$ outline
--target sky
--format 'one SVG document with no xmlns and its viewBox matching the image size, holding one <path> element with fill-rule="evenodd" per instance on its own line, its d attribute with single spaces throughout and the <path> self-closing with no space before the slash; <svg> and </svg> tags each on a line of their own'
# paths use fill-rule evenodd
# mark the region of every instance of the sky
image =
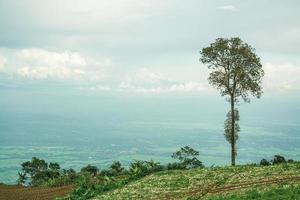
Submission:
<svg viewBox="0 0 300 200">
<path fill-rule="evenodd" d="M 300 2 L 296 0 L 238 0 L 163 0 L 43 0 L 0 0 L 0 89 L 13 90 L 16 94 L 20 91 L 32 91 L 36 88 L 43 88 L 47 91 L 54 87 L 56 94 L 70 89 L 80 94 L 104 94 L 113 93 L 117 95 L 185 95 L 190 94 L 202 96 L 217 96 L 218 92 L 208 84 L 207 78 L 209 72 L 206 66 L 199 62 L 199 51 L 220 37 L 238 37 L 255 48 L 258 55 L 261 59 L 265 73 L 263 81 L 264 95 L 276 98 L 288 98 L 298 102 L 300 90 Z"/>
</svg>

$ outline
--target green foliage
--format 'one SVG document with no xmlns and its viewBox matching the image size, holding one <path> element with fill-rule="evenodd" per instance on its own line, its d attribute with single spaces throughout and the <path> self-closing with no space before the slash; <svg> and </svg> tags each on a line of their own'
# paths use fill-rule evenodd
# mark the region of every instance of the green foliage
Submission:
<svg viewBox="0 0 300 200">
<path fill-rule="evenodd" d="M 49 168 L 50 170 L 55 171 L 59 171 L 60 169 L 60 165 L 57 163 L 51 163 L 50 161 Z"/>
<path fill-rule="evenodd" d="M 300 199 L 300 186 L 296 184 L 297 185 L 284 186 L 280 186 L 276 187 L 274 186 L 266 189 L 262 191 L 255 189 L 249 190 L 244 193 L 228 194 L 226 195 L 214 196 L 206 199 L 209 200 L 247 200 L 260 199 L 264 200 L 285 199 Z M 197 199 L 196 197 L 195 200 Z"/>
<path fill-rule="evenodd" d="M 23 185 L 26 183 L 27 177 L 26 173 L 24 172 L 18 172 L 18 177 L 19 177 L 17 181 L 18 184 Z"/>
<path fill-rule="evenodd" d="M 200 52 L 201 56 L 200 60 L 205 64 L 208 64 L 208 66 L 212 71 L 209 76 L 209 82 L 214 86 L 220 90 L 222 96 L 226 95 L 233 96 L 234 100 L 237 100 L 238 97 L 242 97 L 244 101 L 249 102 L 250 100 L 248 96 L 251 94 L 256 97 L 260 97 L 262 93 L 262 89 L 261 84 L 264 73 L 260 59 L 255 53 L 255 50 L 251 46 L 244 42 L 238 37 L 228 39 L 226 38 L 219 38 L 213 43 L 209 47 L 203 48 Z"/>
<path fill-rule="evenodd" d="M 81 174 L 78 179 L 76 188 L 71 192 L 71 194 L 64 198 L 61 198 L 61 200 L 84 200 L 92 198 L 96 196 L 105 192 L 113 190 L 122 187 L 127 184 L 131 180 L 133 180 L 129 177 L 125 177 L 121 179 L 114 179 L 116 178 L 105 176 L 107 175 L 101 176 L 93 176 L 89 173 L 85 173 L 87 174 Z"/>
<path fill-rule="evenodd" d="M 268 166 L 272 164 L 268 161 L 269 160 L 264 159 L 263 159 L 260 161 L 260 165 L 264 166 Z"/>
<path fill-rule="evenodd" d="M 95 177 L 90 174 L 86 173 L 88 174 L 82 175 L 78 178 L 77 186 L 68 197 L 67 197 L 63 199 L 74 200 L 85 200 L 95 196 L 99 194 L 101 190 L 101 185 L 99 181 Z"/>
<path fill-rule="evenodd" d="M 123 169 L 122 165 L 119 161 L 115 161 L 111 164 L 110 169 L 113 175 L 117 175 L 122 173 L 124 171 L 124 167 Z"/>
<path fill-rule="evenodd" d="M 218 188 L 225 188 L 232 185 L 237 185 L 247 183 L 255 183 L 262 181 L 276 179 L 281 179 L 293 176 L 299 176 L 300 170 L 300 163 L 295 163 L 291 164 L 280 164 L 264 167 L 257 165 L 243 165 L 232 167 L 220 167 L 206 168 L 187 170 L 168 170 L 155 173 L 136 180 L 114 190 L 106 193 L 101 193 L 96 199 L 102 200 L 117 199 L 186 199 L 190 196 L 190 199 L 209 199 L 213 195 L 207 192 L 211 189 Z M 246 190 L 238 188 L 233 191 L 227 191 L 231 194 L 236 191 L 237 195 Z M 262 191 L 265 191 L 272 186 L 262 183 Z M 250 185 L 247 189 L 251 189 L 254 187 Z M 290 185 L 289 179 L 285 184 Z M 296 198 L 285 198 L 288 199 L 298 199 Z M 277 199 L 275 195 L 272 199 Z"/>
<path fill-rule="evenodd" d="M 88 173 L 95 176 L 99 171 L 99 169 L 95 166 L 88 164 L 88 165 L 82 168 L 81 167 L 81 172 L 84 173 Z"/>
<path fill-rule="evenodd" d="M 225 120 L 224 127 L 224 131 L 225 131 L 224 135 L 226 140 L 232 145 L 233 145 L 234 151 L 236 156 L 237 155 L 236 142 L 237 141 L 239 137 L 238 134 L 240 131 L 240 127 L 238 123 L 240 119 L 239 114 L 239 112 L 236 108 L 234 111 L 234 134 L 232 137 L 232 114 L 230 110 L 227 114 L 227 119 Z"/>
<path fill-rule="evenodd" d="M 76 183 L 78 180 L 79 176 L 74 169 L 70 168 L 71 169 L 63 169 L 60 176 L 58 177 L 53 179 L 49 179 L 44 185 L 50 187 L 58 187 L 66 185 L 70 185 Z"/>
<path fill-rule="evenodd" d="M 286 161 L 284 157 L 280 155 L 275 155 L 272 162 L 273 164 L 277 164 L 286 163 Z"/>
<path fill-rule="evenodd" d="M 168 163 L 167 165 L 167 169 L 170 170 L 181 170 L 186 169 L 186 166 L 182 163 L 174 162 L 172 163 Z"/>
<path fill-rule="evenodd" d="M 197 159 L 197 156 L 199 156 L 199 152 L 188 146 L 184 146 L 186 147 L 181 147 L 180 150 L 179 150 L 172 154 L 172 158 L 177 159 L 181 162 L 178 164 L 172 164 L 168 165 L 168 169 L 189 169 L 193 168 L 204 167 L 202 163 L 202 162 Z M 175 168 L 172 168 L 173 167 Z"/>
<path fill-rule="evenodd" d="M 33 157 L 31 161 L 27 161 L 21 164 L 22 167 L 21 172 L 18 173 L 19 176 L 18 183 L 23 184 L 27 183 L 28 180 L 28 184 L 36 186 L 37 185 L 41 185 L 51 179 L 54 179 L 60 176 L 60 170 L 59 172 L 60 166 L 56 163 L 50 163 L 49 167 L 48 163 L 44 160 L 34 157 Z"/>
<path fill-rule="evenodd" d="M 161 171 L 165 168 L 158 162 L 154 162 L 153 160 L 147 161 L 135 160 L 130 164 L 129 171 L 131 176 L 137 177 L 141 177 L 150 173 L 156 172 L 159 171 Z"/>
</svg>

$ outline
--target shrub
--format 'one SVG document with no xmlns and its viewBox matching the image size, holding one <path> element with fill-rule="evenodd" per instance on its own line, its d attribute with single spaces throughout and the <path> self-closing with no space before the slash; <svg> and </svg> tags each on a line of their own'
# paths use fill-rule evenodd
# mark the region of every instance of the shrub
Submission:
<svg viewBox="0 0 300 200">
<path fill-rule="evenodd" d="M 167 165 L 167 169 L 170 170 L 179 170 L 186 169 L 185 165 L 181 163 L 175 162 L 171 163 L 168 163 Z"/>
<path fill-rule="evenodd" d="M 85 167 L 81 168 L 81 172 L 84 173 L 88 173 L 94 176 L 97 175 L 98 171 L 99 173 L 99 169 L 95 166 L 89 164 Z"/>
<path fill-rule="evenodd" d="M 60 176 L 60 170 L 59 172 L 60 167 L 59 164 L 55 163 L 50 163 L 48 166 L 48 163 L 44 160 L 40 159 L 36 157 L 33 157 L 31 161 L 27 161 L 22 163 L 21 165 L 22 167 L 21 172 L 18 173 L 19 176 L 18 181 L 19 184 L 23 184 L 28 183 L 28 184 L 36 186 L 37 185 L 41 185 L 51 179 L 54 179 Z"/>
<path fill-rule="evenodd" d="M 286 163 L 286 161 L 284 157 L 280 155 L 275 155 L 272 162 L 274 164 Z"/>
<path fill-rule="evenodd" d="M 79 177 L 75 170 L 74 171 L 71 167 L 70 169 L 63 169 L 61 175 L 59 177 L 52 179 L 48 180 L 44 185 L 51 187 L 57 187 L 66 185 L 75 184 L 73 183 L 77 182 L 78 177 Z"/>
<path fill-rule="evenodd" d="M 135 161 L 131 162 L 129 169 L 130 174 L 133 176 L 141 176 L 146 174 L 147 172 L 147 167 L 145 163 L 145 161 L 137 160 L 133 160 Z"/>
<path fill-rule="evenodd" d="M 111 173 L 113 176 L 121 174 L 124 170 L 124 168 L 123 168 L 121 163 L 119 161 L 115 161 L 111 164 L 110 169 Z"/>
<path fill-rule="evenodd" d="M 131 176 L 140 177 L 145 175 L 151 173 L 164 170 L 165 168 L 158 162 L 154 162 L 153 160 L 147 161 L 136 160 L 130 164 L 129 171 Z"/>
<path fill-rule="evenodd" d="M 85 200 L 93 197 L 97 195 L 102 191 L 101 184 L 99 184 L 99 182 L 95 177 L 91 176 L 92 175 L 88 173 L 84 175 L 82 175 L 80 176 L 78 181 L 77 186 L 66 199 L 71 200 Z"/>
<path fill-rule="evenodd" d="M 264 159 L 263 159 L 260 161 L 260 165 L 264 166 L 268 166 L 272 164 L 268 161 L 269 160 Z"/>
</svg>

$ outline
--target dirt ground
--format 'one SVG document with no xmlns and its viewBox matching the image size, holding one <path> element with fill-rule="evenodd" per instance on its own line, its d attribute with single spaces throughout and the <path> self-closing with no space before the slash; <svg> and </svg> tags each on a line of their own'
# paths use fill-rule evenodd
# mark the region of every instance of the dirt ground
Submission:
<svg viewBox="0 0 300 200">
<path fill-rule="evenodd" d="M 72 190 L 72 186 L 67 186 L 52 188 L 31 187 L 16 186 L 4 185 L 0 185 L 0 200 L 52 200 L 56 198 L 57 197 L 61 197 L 65 196 Z"/>
</svg>

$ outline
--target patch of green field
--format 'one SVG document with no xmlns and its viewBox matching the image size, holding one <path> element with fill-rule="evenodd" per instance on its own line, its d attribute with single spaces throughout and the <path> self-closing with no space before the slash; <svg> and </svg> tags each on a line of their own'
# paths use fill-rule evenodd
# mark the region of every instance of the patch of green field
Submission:
<svg viewBox="0 0 300 200">
<path fill-rule="evenodd" d="M 291 193 L 291 195 L 299 193 L 299 185 L 292 186 L 292 184 L 300 182 L 300 178 L 292 181 L 288 179 L 285 181 L 270 183 L 260 186 L 260 181 L 269 181 L 294 177 L 300 177 L 300 163 L 295 163 L 293 164 L 286 164 L 261 167 L 263 166 L 252 166 L 248 165 L 244 166 L 228 167 L 220 167 L 189 170 L 179 170 L 159 172 L 145 177 L 139 180 L 133 182 L 123 187 L 99 196 L 96 199 L 159 199 L 228 199 L 251 198 L 256 196 L 260 199 L 260 195 L 264 195 L 268 198 L 277 193 Z M 215 195 L 210 192 L 214 189 L 222 188 L 234 185 L 238 186 L 247 183 L 259 183 L 241 188 L 237 188 L 228 192 L 224 191 Z M 276 187 L 279 185 L 284 185 L 280 187 Z M 271 191 L 268 189 L 274 187 Z M 257 188 L 256 191 L 252 189 Z"/>
<path fill-rule="evenodd" d="M 209 200 L 251 200 L 255 199 L 272 200 L 277 199 L 284 200 L 282 199 L 291 200 L 299 200 L 300 198 L 300 185 L 298 184 L 285 184 L 283 185 L 267 187 L 262 187 L 255 189 L 251 189 L 244 192 L 236 192 L 222 195 L 212 196 L 206 199 Z M 188 198 L 191 200 L 202 199 L 200 198 Z"/>
</svg>

